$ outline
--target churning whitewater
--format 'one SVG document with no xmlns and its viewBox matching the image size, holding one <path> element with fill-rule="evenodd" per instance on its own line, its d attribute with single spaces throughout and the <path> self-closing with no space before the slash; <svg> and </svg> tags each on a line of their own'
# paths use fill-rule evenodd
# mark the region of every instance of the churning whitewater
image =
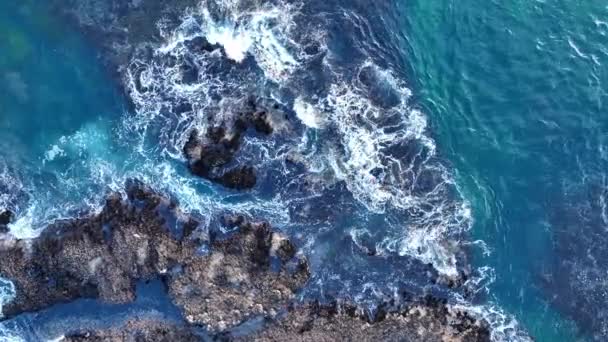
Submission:
<svg viewBox="0 0 608 342">
<path fill-rule="evenodd" d="M 313 298 L 348 298 L 373 310 L 378 299 L 397 298 L 402 288 L 419 295 L 430 293 L 446 299 L 448 303 L 490 323 L 493 341 L 529 339 L 513 318 L 483 299 L 493 276 L 493 269 L 471 267 L 470 251 L 484 251 L 484 242 L 471 240 L 468 234 L 473 222 L 470 207 L 433 138 L 424 112 L 412 103 L 412 94 L 389 50 L 397 43 L 380 41 L 379 23 L 369 21 L 359 10 L 357 1 L 352 4 L 282 1 L 207 1 L 190 5 L 176 18 L 161 18 L 153 28 L 159 39 L 136 43 L 131 58 L 119 66 L 120 81 L 127 94 L 127 103 L 113 121 L 93 120 L 81 125 L 75 132 L 61 136 L 37 154 L 26 170 L 15 160 L 0 161 L 0 213 L 8 209 L 16 215 L 7 228 L 14 238 L 35 238 L 49 223 L 102 211 L 108 193 L 115 192 L 126 198 L 125 185 L 133 178 L 176 200 L 184 212 L 198 217 L 206 227 L 221 225 L 221 215 L 236 214 L 263 218 L 295 240 L 311 264 L 311 280 L 299 295 L 302 300 Z M 247 134 L 231 164 L 255 165 L 257 182 L 250 191 L 236 192 L 190 174 L 183 151 L 194 134 L 234 121 L 240 107 L 252 98 L 275 111 L 268 115 L 276 134 L 269 135 Z M 0 279 L 0 308 L 14 296 L 14 287 L 8 280 Z M 32 172 L 53 174 L 53 184 L 40 183 L 26 174 Z M 20 328 L 4 323 L 5 335 L 18 339 Z M 79 17 L 97 23 L 83 12 Z"/>
</svg>

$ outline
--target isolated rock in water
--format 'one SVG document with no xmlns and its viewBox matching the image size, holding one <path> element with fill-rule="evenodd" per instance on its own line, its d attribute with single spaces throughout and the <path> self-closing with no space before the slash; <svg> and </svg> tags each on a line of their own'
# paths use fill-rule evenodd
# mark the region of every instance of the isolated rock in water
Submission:
<svg viewBox="0 0 608 342">
<path fill-rule="evenodd" d="M 253 223 L 241 218 L 225 220 L 227 225 L 235 228 L 234 232 L 223 239 L 211 237 L 208 241 L 203 241 L 207 235 L 196 233 L 197 222 L 180 212 L 177 206 L 166 198 L 155 194 L 139 184 L 134 184 L 128 190 L 129 201 L 115 196 L 110 198 L 100 214 L 82 219 L 63 222 L 50 227 L 36 240 L 4 241 L 0 249 L 0 274 L 14 282 L 17 294 L 14 300 L 3 307 L 4 316 L 11 317 L 23 312 L 40 310 L 56 303 L 67 302 L 81 297 L 95 298 L 114 303 L 124 303 L 134 300 L 136 281 L 161 277 L 165 282 L 174 303 L 183 310 L 189 322 L 205 325 L 210 331 L 219 331 L 239 324 L 248 317 L 255 315 L 270 315 L 288 304 L 296 291 L 306 283 L 309 276 L 307 262 L 295 254 L 295 248 L 285 237 L 275 232 L 265 223 Z M 176 234 L 166 225 L 167 221 L 175 222 L 182 227 L 182 234 Z M 202 241 L 210 246 L 210 254 L 202 254 L 199 249 Z"/>
<path fill-rule="evenodd" d="M 134 341 L 175 342 L 195 342 L 202 341 L 202 337 L 197 334 L 193 329 L 187 326 L 152 320 L 133 320 L 128 322 L 123 326 L 105 330 L 95 330 L 72 333 L 65 336 L 61 341 L 64 342 L 117 342 Z"/>
<path fill-rule="evenodd" d="M 11 211 L 7 210 L 3 211 L 0 211 L 0 226 L 5 226 L 9 224 L 12 220 L 13 216 L 13 214 Z"/>
<path fill-rule="evenodd" d="M 238 338 L 234 340 L 251 341 L 376 341 L 414 342 L 423 341 L 431 342 L 458 341 L 466 342 L 481 341 L 489 341 L 490 337 L 487 325 L 470 317 L 464 312 L 450 308 L 444 304 L 421 303 L 410 305 L 401 311 L 393 313 L 382 313 L 376 321 L 370 322 L 357 314 L 354 307 L 344 307 L 340 309 L 335 305 L 319 305 L 311 304 L 304 306 L 292 308 L 284 318 L 271 324 L 265 329 L 252 336 Z"/>
<path fill-rule="evenodd" d="M 209 43 L 207 39 L 203 37 L 199 36 L 193 38 L 189 40 L 184 41 L 184 45 L 188 48 L 188 50 L 194 53 L 212 52 L 219 49 L 222 49 L 222 46 L 219 44 L 213 44 Z"/>
<path fill-rule="evenodd" d="M 184 146 L 183 151 L 188 161 L 189 167 L 192 173 L 232 189 L 243 190 L 253 188 L 257 180 L 255 168 L 251 166 L 234 165 L 234 161 L 241 146 L 243 138 L 249 129 L 263 135 L 271 135 L 275 130 L 283 128 L 280 117 L 284 114 L 277 113 L 278 109 L 273 107 L 269 108 L 257 104 L 255 98 L 250 98 L 237 107 L 237 114 L 227 122 L 220 123 L 220 125 L 209 128 L 204 136 L 195 130 L 191 132 L 188 140 Z"/>
<path fill-rule="evenodd" d="M 217 181 L 219 183 L 228 188 L 239 190 L 249 189 L 254 187 L 257 181 L 257 177 L 254 168 L 249 166 L 245 166 L 241 167 L 238 167 L 231 169 L 223 174 Z"/>
<path fill-rule="evenodd" d="M 13 218 L 13 214 L 11 211 L 7 210 L 5 211 L 0 211 L 0 233 L 6 233 L 9 231 L 8 226 L 11 222 Z"/>
</svg>

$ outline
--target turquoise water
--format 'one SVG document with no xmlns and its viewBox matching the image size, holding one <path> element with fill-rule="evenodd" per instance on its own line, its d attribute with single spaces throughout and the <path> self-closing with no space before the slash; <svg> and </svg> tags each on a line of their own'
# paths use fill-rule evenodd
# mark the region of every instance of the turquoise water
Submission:
<svg viewBox="0 0 608 342">
<path fill-rule="evenodd" d="M 545 265 L 562 256 L 552 253 L 552 224 L 548 217 L 572 200 L 567 193 L 579 191 L 605 177 L 607 163 L 604 152 L 607 137 L 608 117 L 605 109 L 608 53 L 606 49 L 608 8 L 600 1 L 466 1 L 413 0 L 402 4 L 403 33 L 409 47 L 408 54 L 415 75 L 416 95 L 431 118 L 436 139 L 457 170 L 457 181 L 472 204 L 475 220 L 474 237 L 485 241 L 491 250 L 491 256 L 479 256 L 477 263 L 493 266 L 497 280 L 490 286 L 490 296 L 518 318 L 538 341 L 571 341 L 579 337 L 572 322 L 549 306 L 543 293 L 540 279 L 543 272 L 552 273 Z"/>
<path fill-rule="evenodd" d="M 1 4 L 0 13 L 0 70 L 2 74 L 0 105 L 3 114 L 0 118 L 0 128 L 6 143 L 20 142 L 20 146 L 11 145 L 23 158 L 32 161 L 48 150 L 50 143 L 58 141 L 61 136 L 71 135 L 88 122 L 92 122 L 99 118 L 116 116 L 119 112 L 117 93 L 110 80 L 97 62 L 95 49 L 77 32 L 50 16 L 45 5 L 34 2 L 18 2 L 6 1 Z"/>
<path fill-rule="evenodd" d="M 210 216 L 227 211 L 259 215 L 295 237 L 310 257 L 314 280 L 310 292 L 345 294 L 372 302 L 388 288 L 401 285 L 413 291 L 432 291 L 454 299 L 452 290 L 430 285 L 426 263 L 439 267 L 444 237 L 462 237 L 454 231 L 469 223 L 460 201 L 470 203 L 474 224 L 467 239 L 483 241 L 489 253 L 479 246 L 472 248 L 476 269 L 489 266 L 486 292 L 476 295 L 474 304 L 492 303 L 517 319 L 537 341 L 575 341 L 591 337 L 575 313 L 601 312 L 608 306 L 605 300 L 592 307 L 566 308 L 550 301 L 557 296 L 567 303 L 576 303 L 577 293 L 566 289 L 567 277 L 561 277 L 561 260 L 579 260 L 577 251 L 565 256 L 563 225 L 591 240 L 571 244 L 583 254 L 588 247 L 600 270 L 606 270 L 608 255 L 596 252 L 607 239 L 602 220 L 587 222 L 570 212 L 586 201 L 596 201 L 584 215 L 604 217 L 603 190 L 606 185 L 608 115 L 603 108 L 608 58 L 608 8 L 597 1 L 486 1 L 411 0 L 390 2 L 370 9 L 368 1 L 309 1 L 297 20 L 303 32 L 284 31 L 272 7 L 242 17 L 247 35 L 224 42 L 235 55 L 249 55 L 243 64 L 227 63 L 220 54 L 192 57 L 177 44 L 167 49 L 178 62 L 197 63 L 203 71 L 196 85 L 210 92 L 195 92 L 174 79 L 176 70 L 166 67 L 163 52 L 144 62 L 156 89 L 135 99 L 135 113 L 125 112 L 124 99 L 118 79 L 111 78 L 99 62 L 100 47 L 38 1 L 0 2 L 0 207 L 13 210 L 18 218 L 10 232 L 29 236 L 50 221 L 96 208 L 109 190 L 119 191 L 124 181 L 132 176 L 176 197 L 186 209 L 203 211 Z M 293 121 L 297 120 L 294 98 L 332 113 L 327 117 L 307 118 L 280 142 L 251 139 L 245 147 L 246 160 L 260 166 L 262 185 L 249 193 L 234 193 L 190 176 L 178 154 L 190 128 L 205 120 L 206 111 L 175 116 L 169 108 L 176 103 L 215 110 L 213 101 L 224 96 L 250 94 L 252 88 L 281 99 Z M 417 224 L 434 226 L 432 239 L 409 239 Z M 304 150 L 300 158 L 313 164 L 290 168 L 280 161 Z M 427 130 L 405 104 L 407 100 L 429 119 Z M 200 35 L 229 31 L 220 20 Z M 314 55 L 325 48 L 333 52 L 320 64 Z M 412 166 L 423 181 L 411 180 L 404 166 Z M 410 199 L 424 204 L 411 210 Z M 238 51 L 241 42 L 255 46 Z M 459 193 L 450 188 L 452 175 Z M 415 221 L 431 212 L 429 221 Z M 234 9 L 219 7 L 235 17 Z M 278 12 L 287 14 L 293 8 L 280 8 Z M 342 179 L 331 179 L 340 170 Z M 312 110 L 303 114 L 321 115 Z"/>
<path fill-rule="evenodd" d="M 69 209 L 73 204 L 83 200 L 91 192 L 100 191 L 100 187 L 91 187 L 92 172 L 101 169 L 101 165 L 94 166 L 93 160 L 102 159 L 102 155 L 108 153 L 105 148 L 112 135 L 111 121 L 122 113 L 121 97 L 112 80 L 98 62 L 96 49 L 79 33 L 51 14 L 46 5 L 36 1 L 15 2 L 6 1 L 0 4 L 0 100 L 0 176 L 7 191 L 0 195 L 0 206 L 10 208 L 21 221 L 21 233 L 27 236 L 31 228 L 49 220 L 65 217 L 79 208 Z M 56 204 L 58 209 L 50 210 Z"/>
</svg>

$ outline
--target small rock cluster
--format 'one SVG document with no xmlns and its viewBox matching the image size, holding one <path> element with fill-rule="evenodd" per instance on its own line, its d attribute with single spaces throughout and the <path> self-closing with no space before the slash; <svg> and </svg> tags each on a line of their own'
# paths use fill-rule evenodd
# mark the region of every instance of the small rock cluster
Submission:
<svg viewBox="0 0 608 342">
<path fill-rule="evenodd" d="M 249 129 L 265 136 L 270 135 L 275 130 L 274 126 L 277 120 L 279 105 L 275 104 L 271 109 L 259 104 L 256 99 L 250 98 L 237 110 L 236 115 L 228 121 L 209 128 L 203 137 L 197 130 L 192 131 L 189 139 L 182 150 L 188 161 L 189 170 L 194 174 L 232 189 L 241 190 L 250 189 L 254 187 L 257 181 L 255 167 L 248 165 L 235 165 L 235 157 L 241 146 L 243 137 Z"/>
</svg>

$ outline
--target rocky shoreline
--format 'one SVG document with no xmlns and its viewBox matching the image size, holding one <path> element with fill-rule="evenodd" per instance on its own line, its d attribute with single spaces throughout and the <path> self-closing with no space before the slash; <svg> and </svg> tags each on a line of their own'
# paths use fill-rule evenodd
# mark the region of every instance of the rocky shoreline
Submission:
<svg viewBox="0 0 608 342">
<path fill-rule="evenodd" d="M 402 294 L 402 298 L 380 303 L 372 318 L 350 298 L 338 298 L 331 303 L 308 302 L 297 296 L 310 279 L 309 262 L 289 238 L 260 218 L 245 217 L 231 213 L 218 219 L 220 230 L 200 224 L 201 219 L 181 211 L 178 203 L 137 181 L 126 184 L 125 195 L 111 194 L 100 212 L 82 218 L 57 222 L 46 228 L 37 239 L 14 240 L 7 234 L 13 213 L 0 213 L 0 274 L 14 283 L 16 296 L 2 307 L 2 321 L 85 298 L 116 304 L 133 303 L 137 297 L 136 286 L 140 281 L 161 280 L 168 298 L 181 312 L 181 322 L 170 322 L 148 317 L 132 317 L 113 327 L 65 331 L 63 341 L 423 341 L 489 341 L 489 324 L 453 307 L 441 299 Z M 192 174 L 232 190 L 249 190 L 256 186 L 258 176 L 255 164 L 239 158 L 247 133 L 267 138 L 286 125 L 286 115 L 280 105 L 267 99 L 245 98 L 230 108 L 232 116 L 211 121 L 204 132 L 192 130 L 181 151 Z M 75 5 L 68 15 L 79 28 L 99 42 L 102 53 L 101 59 L 120 80 L 124 81 L 131 56 L 149 53 L 146 42 L 158 42 L 160 38 L 156 25 L 161 18 L 169 20 L 196 1 L 191 0 L 177 1 L 168 6 L 159 1 L 70 1 Z M 222 48 L 199 37 L 185 43 L 188 49 L 209 52 Z M 181 68 L 182 83 L 198 78 L 198 70 Z M 193 104 L 178 102 L 171 110 L 179 113 L 192 111 Z M 448 287 L 460 287 L 466 278 L 439 280 Z M 135 88 L 144 91 L 136 76 Z M 376 251 L 368 250 L 368 256 L 374 256 Z"/>
<path fill-rule="evenodd" d="M 126 199 L 112 194 L 101 212 L 92 216 L 57 223 L 47 228 L 40 237 L 32 240 L 4 239 L 0 247 L 0 274 L 13 282 L 16 289 L 16 297 L 3 307 L 4 319 L 84 298 L 93 298 L 110 303 L 128 303 L 136 299 L 135 285 L 138 281 L 161 279 L 171 300 L 183 313 L 183 325 L 133 318 L 121 327 L 97 331 L 66 331 L 66 341 L 172 341 L 177 340 L 194 341 L 209 339 L 273 341 L 280 340 L 369 340 L 484 341 L 490 338 L 487 324 L 451 307 L 443 301 L 426 298 L 410 301 L 396 309 L 381 309 L 372 320 L 347 300 L 331 304 L 301 303 L 296 296 L 309 279 L 308 262 L 287 237 L 264 222 L 233 215 L 221 218 L 222 231 L 211 231 L 199 224 L 196 218 L 181 212 L 177 203 L 154 192 L 141 183 L 132 182 L 128 186 Z"/>
</svg>

